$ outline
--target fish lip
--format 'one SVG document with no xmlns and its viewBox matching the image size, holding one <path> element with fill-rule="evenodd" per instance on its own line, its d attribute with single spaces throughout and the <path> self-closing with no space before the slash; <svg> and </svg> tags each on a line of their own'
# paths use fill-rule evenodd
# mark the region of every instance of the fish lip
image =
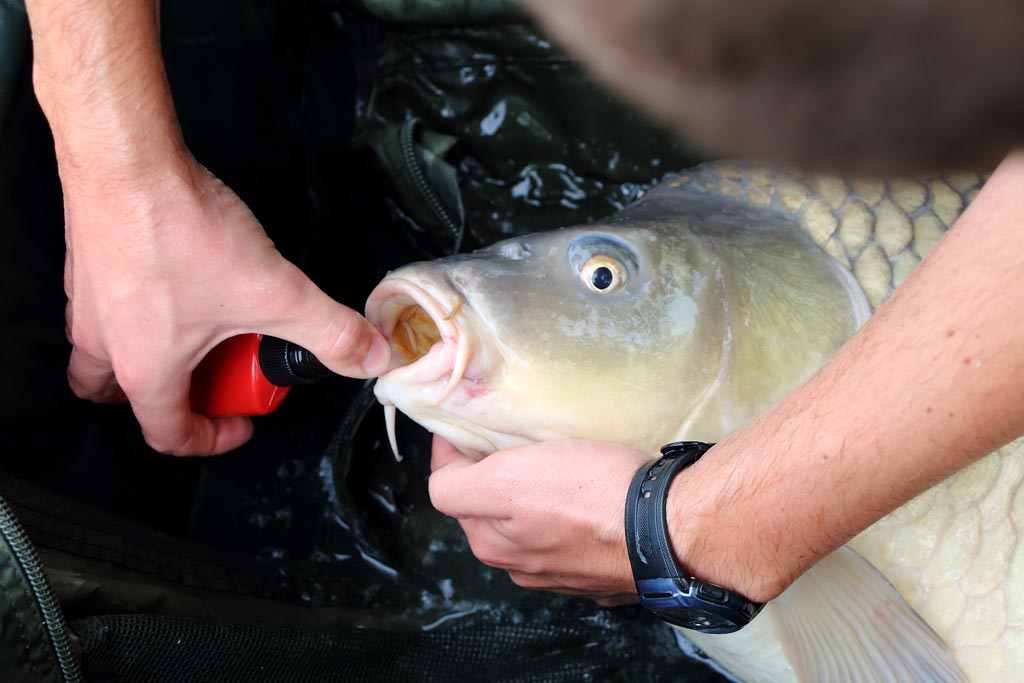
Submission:
<svg viewBox="0 0 1024 683">
<path fill-rule="evenodd" d="M 450 372 L 449 380 L 436 400 L 439 405 L 449 395 L 465 374 L 472 353 L 470 336 L 460 323 L 461 312 L 465 305 L 464 297 L 456 290 L 441 282 L 423 281 L 423 286 L 401 276 L 384 279 L 371 293 L 366 304 L 366 317 L 384 336 L 391 343 L 399 316 L 410 307 L 408 301 L 427 312 L 441 337 L 441 341 L 434 344 L 428 352 L 410 363 L 397 362 L 394 353 L 391 367 L 380 377 L 412 383 L 435 383 Z"/>
</svg>

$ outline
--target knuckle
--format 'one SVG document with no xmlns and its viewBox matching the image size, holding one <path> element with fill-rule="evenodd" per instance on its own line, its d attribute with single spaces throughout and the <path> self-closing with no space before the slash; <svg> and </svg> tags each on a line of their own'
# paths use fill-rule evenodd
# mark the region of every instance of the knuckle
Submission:
<svg viewBox="0 0 1024 683">
<path fill-rule="evenodd" d="M 498 522 L 498 531 L 503 537 L 525 549 L 532 551 L 544 551 L 548 549 L 549 544 L 545 542 L 547 531 L 522 515 L 518 515 Z"/>
<path fill-rule="evenodd" d="M 161 453 L 170 454 L 174 447 L 165 436 L 159 436 L 148 433 L 144 430 L 143 434 L 146 444 L 152 449 Z"/>
<path fill-rule="evenodd" d="M 497 547 L 492 544 L 477 540 L 476 544 L 471 542 L 471 548 L 475 557 L 482 563 L 491 567 L 502 569 L 508 569 L 510 566 L 503 554 Z"/>
<path fill-rule="evenodd" d="M 548 568 L 545 563 L 534 558 L 520 557 L 514 566 L 518 571 L 528 575 L 532 575 L 537 576 L 549 573 Z"/>
<path fill-rule="evenodd" d="M 91 329 L 77 322 L 75 317 L 73 317 L 69 314 L 67 318 L 67 337 L 73 347 L 83 353 L 94 356 L 98 350 L 99 345 Z"/>
<path fill-rule="evenodd" d="M 326 343 L 325 347 L 331 357 L 341 360 L 351 360 L 362 353 L 363 329 L 362 321 L 356 314 L 346 310 L 340 310 L 333 315 L 325 328 L 323 333 Z"/>
<path fill-rule="evenodd" d="M 178 433 L 171 435 L 156 435 L 144 432 L 144 437 L 148 446 L 154 450 L 169 455 L 191 455 L 190 445 L 192 441 L 191 436 L 187 433 Z"/>
<path fill-rule="evenodd" d="M 138 361 L 137 359 L 120 354 L 116 354 L 111 359 L 112 368 L 118 384 L 128 397 L 138 394 L 151 384 L 153 375 L 147 363 Z"/>
<path fill-rule="evenodd" d="M 517 572 L 509 572 L 509 577 L 514 584 L 522 588 L 534 588 L 537 584 L 535 578 L 528 574 Z"/>
<path fill-rule="evenodd" d="M 517 466 L 511 459 L 504 457 L 500 453 L 492 456 L 493 462 L 487 461 L 491 468 L 488 481 L 489 493 L 496 498 L 507 503 L 513 503 L 518 497 L 518 492 L 521 486 L 521 479 L 523 475 L 522 468 Z"/>
<path fill-rule="evenodd" d="M 443 473 L 435 472 L 428 477 L 428 495 L 432 505 L 443 514 L 447 514 L 448 489 L 447 480 Z"/>
<path fill-rule="evenodd" d="M 68 384 L 73 393 L 77 398 L 87 400 L 91 399 L 93 394 L 84 387 L 76 378 L 69 368 L 68 371 Z"/>
</svg>

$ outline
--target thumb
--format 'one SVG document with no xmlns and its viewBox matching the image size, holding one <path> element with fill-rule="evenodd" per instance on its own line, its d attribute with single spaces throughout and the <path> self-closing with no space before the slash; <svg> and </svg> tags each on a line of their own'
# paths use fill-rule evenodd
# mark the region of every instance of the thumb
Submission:
<svg viewBox="0 0 1024 683">
<path fill-rule="evenodd" d="M 260 331 L 296 343 L 313 353 L 323 364 L 336 373 L 353 378 L 366 378 L 381 375 L 390 366 L 391 352 L 389 343 L 362 315 L 332 299 L 306 277 L 296 299 L 286 298 L 300 303 L 286 312 L 282 322 L 261 327 Z"/>
</svg>

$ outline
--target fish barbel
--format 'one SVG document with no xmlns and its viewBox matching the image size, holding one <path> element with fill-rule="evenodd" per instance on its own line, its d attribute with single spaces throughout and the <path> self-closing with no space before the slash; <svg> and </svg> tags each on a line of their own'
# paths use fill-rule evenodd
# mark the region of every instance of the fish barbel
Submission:
<svg viewBox="0 0 1024 683">
<path fill-rule="evenodd" d="M 984 175 L 965 173 L 924 181 L 845 180 L 832 177 L 804 177 L 731 163 L 714 163 L 671 176 L 635 204 L 595 224 L 514 238 L 475 253 L 406 266 L 389 274 L 369 296 L 366 315 L 392 342 L 394 363 L 374 389 L 391 416 L 398 409 L 473 457 L 547 439 L 580 438 L 621 442 L 656 454 L 660 444 L 679 439 L 716 441 L 751 420 L 817 370 L 910 273 L 980 189 Z M 742 681 L 1011 681 L 1024 672 L 1024 547 L 1017 538 L 1024 525 L 1024 442 L 1017 441 L 993 453 L 891 513 L 807 572 L 743 631 L 727 636 L 685 635 Z"/>
</svg>

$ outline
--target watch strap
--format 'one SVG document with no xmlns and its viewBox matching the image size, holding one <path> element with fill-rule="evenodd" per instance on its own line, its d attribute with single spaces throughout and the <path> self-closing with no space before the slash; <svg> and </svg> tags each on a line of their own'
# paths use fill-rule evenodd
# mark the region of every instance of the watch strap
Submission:
<svg viewBox="0 0 1024 683">
<path fill-rule="evenodd" d="M 715 444 L 687 441 L 668 444 L 661 449 L 662 458 L 639 468 L 630 485 L 626 503 L 625 526 L 628 553 L 641 605 L 663 620 L 676 625 L 708 633 L 728 633 L 741 629 L 762 609 L 763 604 L 750 601 L 737 593 L 716 585 L 696 579 L 679 566 L 673 555 L 667 525 L 667 492 L 673 477 L 705 454 Z"/>
<path fill-rule="evenodd" d="M 667 527 L 667 490 L 673 476 L 695 462 L 713 445 L 700 442 L 676 442 L 662 448 L 662 457 L 652 463 L 645 464 L 632 479 L 627 497 L 626 532 L 630 560 L 635 581 L 662 578 L 675 578 L 688 579 L 678 566 L 672 554 Z"/>
</svg>

